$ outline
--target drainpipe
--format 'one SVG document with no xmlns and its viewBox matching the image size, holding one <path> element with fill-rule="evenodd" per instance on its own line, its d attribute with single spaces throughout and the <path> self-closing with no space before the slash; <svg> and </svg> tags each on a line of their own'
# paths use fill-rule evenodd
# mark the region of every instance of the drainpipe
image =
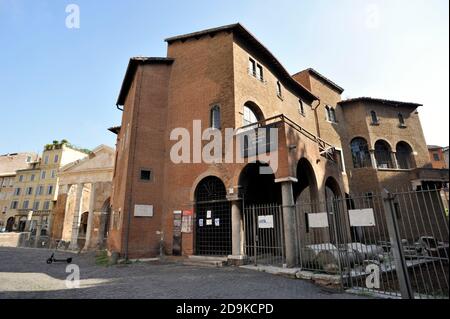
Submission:
<svg viewBox="0 0 450 319">
<path fill-rule="evenodd" d="M 313 108 L 315 119 L 316 128 L 316 132 L 318 137 L 321 138 L 319 122 L 318 117 L 317 110 L 318 108 L 321 104 L 321 100 L 319 99 L 317 99 L 318 103 L 316 107 Z"/>
</svg>

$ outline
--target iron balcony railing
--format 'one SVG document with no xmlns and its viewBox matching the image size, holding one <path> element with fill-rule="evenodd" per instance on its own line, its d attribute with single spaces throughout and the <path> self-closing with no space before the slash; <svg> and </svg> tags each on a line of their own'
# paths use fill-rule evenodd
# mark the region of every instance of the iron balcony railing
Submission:
<svg viewBox="0 0 450 319">
<path fill-rule="evenodd" d="M 321 155 L 331 161 L 336 162 L 336 158 L 335 153 L 336 149 L 333 145 L 318 137 L 301 126 L 284 115 L 282 114 L 254 123 L 238 128 L 238 134 L 242 133 L 248 130 L 260 128 L 264 128 L 270 126 L 276 126 L 281 123 L 285 124 L 292 128 L 296 131 L 309 139 L 317 144 Z"/>
</svg>

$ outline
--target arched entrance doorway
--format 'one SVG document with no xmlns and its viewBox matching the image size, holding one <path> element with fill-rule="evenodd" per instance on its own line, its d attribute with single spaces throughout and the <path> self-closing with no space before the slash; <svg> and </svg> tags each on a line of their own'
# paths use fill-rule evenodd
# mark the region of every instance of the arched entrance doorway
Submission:
<svg viewBox="0 0 450 319">
<path fill-rule="evenodd" d="M 11 232 L 13 231 L 14 221 L 14 217 L 9 217 L 11 218 L 8 218 L 6 226 L 6 232 Z"/>
<path fill-rule="evenodd" d="M 244 243 L 244 250 L 245 254 L 250 260 L 256 264 L 283 264 L 285 256 L 284 253 L 284 243 L 283 230 L 281 185 L 275 182 L 275 174 L 268 169 L 268 165 L 259 162 L 248 164 L 242 171 L 239 178 L 240 196 L 244 204 L 243 215 Z M 270 174 L 264 174 L 270 172 Z"/>
<path fill-rule="evenodd" d="M 340 243 L 345 243 L 347 236 L 345 216 L 344 212 L 345 210 L 345 200 L 342 195 L 339 184 L 333 177 L 329 177 L 326 181 L 325 185 L 325 189 L 326 207 L 328 213 L 329 219 L 330 232 L 331 242 L 336 245 Z"/>
<path fill-rule="evenodd" d="M 209 176 L 202 180 L 198 185 L 195 192 L 195 211 L 196 217 L 195 240 L 195 252 L 197 255 L 214 256 L 226 256 L 231 255 L 232 251 L 231 230 L 231 206 L 226 197 L 227 193 L 226 188 L 222 181 L 218 178 L 214 176 Z"/>
<path fill-rule="evenodd" d="M 317 183 L 314 171 L 312 166 L 308 160 L 304 158 L 299 160 L 297 167 L 297 176 L 298 182 L 293 185 L 294 198 L 297 203 L 312 203 L 318 201 L 318 190 Z"/>
<path fill-rule="evenodd" d="M 269 165 L 258 162 L 259 163 L 251 163 L 244 167 L 240 175 L 239 181 L 240 191 L 240 197 L 243 199 L 244 205 L 267 204 L 281 204 L 282 201 L 281 196 L 281 189 L 280 184 L 275 184 L 275 176 L 273 173 L 269 174 L 262 174 L 260 170 L 263 166 L 266 170 Z"/>
</svg>

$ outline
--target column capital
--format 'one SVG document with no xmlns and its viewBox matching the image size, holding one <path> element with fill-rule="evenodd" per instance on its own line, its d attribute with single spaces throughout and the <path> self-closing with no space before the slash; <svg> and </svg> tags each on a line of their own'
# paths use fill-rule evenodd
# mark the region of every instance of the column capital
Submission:
<svg viewBox="0 0 450 319">
<path fill-rule="evenodd" d="M 278 178 L 280 179 L 275 179 L 275 183 L 279 183 L 290 182 L 294 183 L 298 182 L 298 179 L 294 177 L 288 176 L 290 177 Z"/>
<path fill-rule="evenodd" d="M 233 194 L 231 195 L 227 195 L 226 198 L 228 201 L 234 202 L 236 201 L 240 201 L 243 199 L 241 198 L 240 198 L 238 194 Z"/>
</svg>

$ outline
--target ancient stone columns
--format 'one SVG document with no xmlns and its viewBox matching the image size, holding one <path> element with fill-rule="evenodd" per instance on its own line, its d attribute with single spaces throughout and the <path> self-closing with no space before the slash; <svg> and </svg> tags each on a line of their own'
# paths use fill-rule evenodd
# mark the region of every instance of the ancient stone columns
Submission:
<svg viewBox="0 0 450 319">
<path fill-rule="evenodd" d="M 243 237 L 243 227 L 241 209 L 241 201 L 237 196 L 228 199 L 231 201 L 231 215 L 232 237 L 232 255 L 228 258 L 239 263 L 243 261 L 244 257 L 244 250 L 243 246 L 244 242 Z"/>
<path fill-rule="evenodd" d="M 91 236 L 93 224 L 94 216 L 96 193 L 95 194 L 96 185 L 94 182 L 91 186 L 89 209 L 88 217 L 85 243 L 84 250 L 88 250 L 90 248 L 91 242 Z"/>
<path fill-rule="evenodd" d="M 277 183 L 281 183 L 282 197 L 283 223 L 284 228 L 285 244 L 286 266 L 291 267 L 295 266 L 296 262 L 296 240 L 295 231 L 296 233 L 295 224 L 295 202 L 294 200 L 292 184 L 298 180 L 292 177 L 288 177 L 274 181 Z"/>
<path fill-rule="evenodd" d="M 78 238 L 80 222 L 82 206 L 82 200 L 83 190 L 84 184 L 82 183 L 78 183 L 80 184 L 77 184 L 76 194 L 75 207 L 73 218 L 72 229 L 71 239 L 69 249 L 76 250 L 78 249 Z"/>
</svg>

